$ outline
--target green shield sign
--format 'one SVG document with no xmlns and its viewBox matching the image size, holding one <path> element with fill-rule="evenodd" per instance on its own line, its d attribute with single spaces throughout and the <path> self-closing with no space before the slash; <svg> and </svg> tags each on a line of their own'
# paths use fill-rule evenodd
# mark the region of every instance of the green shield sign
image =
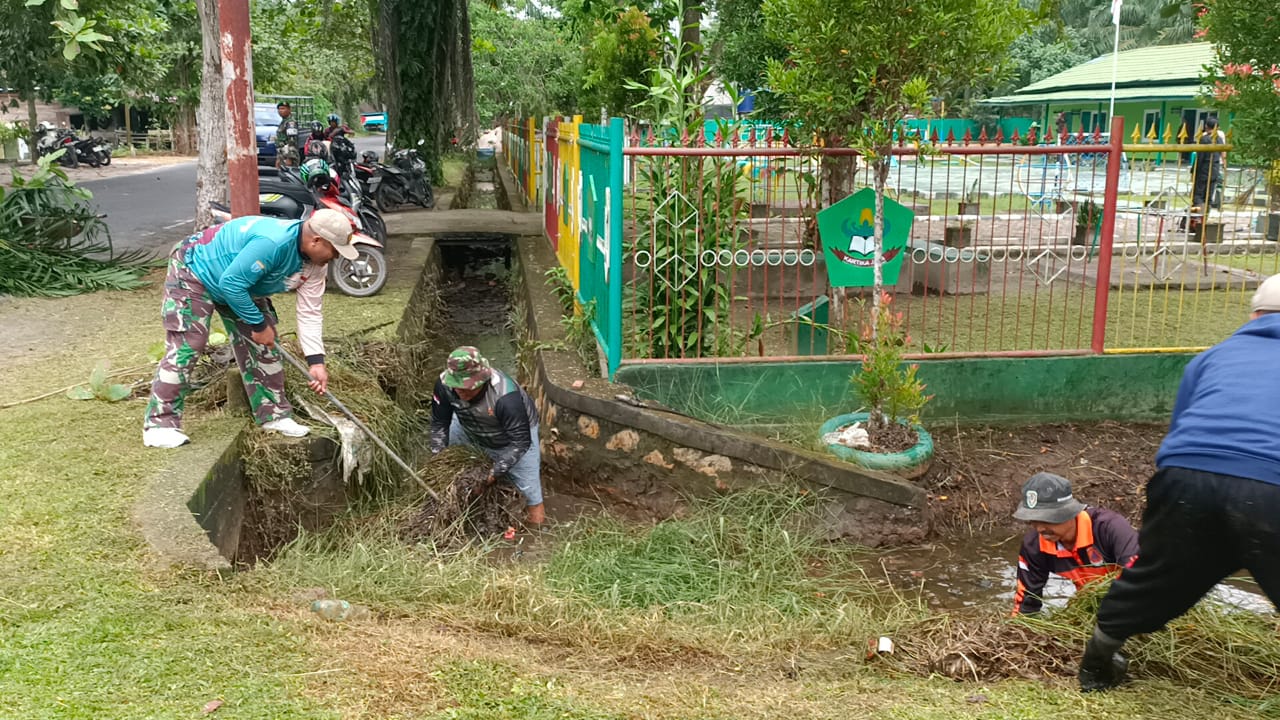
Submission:
<svg viewBox="0 0 1280 720">
<path fill-rule="evenodd" d="M 835 287 L 868 287 L 874 284 L 873 258 L 876 245 L 874 233 L 875 192 L 869 188 L 864 188 L 818 213 L 817 218 L 830 286 Z M 885 286 L 897 283 L 914 216 L 914 212 L 897 202 L 885 197 L 884 202 L 884 232 L 882 257 L 882 273 Z"/>
</svg>

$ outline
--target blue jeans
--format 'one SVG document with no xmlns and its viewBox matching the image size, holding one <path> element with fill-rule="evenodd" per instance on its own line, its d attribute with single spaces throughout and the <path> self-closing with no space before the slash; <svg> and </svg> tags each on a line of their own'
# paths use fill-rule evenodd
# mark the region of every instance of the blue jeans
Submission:
<svg viewBox="0 0 1280 720">
<path fill-rule="evenodd" d="M 530 427 L 531 447 L 508 471 L 503 477 L 514 485 L 525 496 L 528 507 L 543 503 L 540 475 L 540 451 L 538 427 Z M 482 451 L 492 459 L 494 452 L 484 448 L 471 441 L 455 416 L 452 420 L 449 430 L 448 445 L 467 445 Z"/>
</svg>

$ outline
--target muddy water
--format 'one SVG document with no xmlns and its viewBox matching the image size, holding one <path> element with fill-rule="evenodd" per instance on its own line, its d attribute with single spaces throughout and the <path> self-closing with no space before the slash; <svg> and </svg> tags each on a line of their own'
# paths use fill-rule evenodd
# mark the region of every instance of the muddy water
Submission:
<svg viewBox="0 0 1280 720">
<path fill-rule="evenodd" d="M 508 320 L 510 309 L 509 284 L 509 245 L 496 246 L 441 245 L 444 274 L 441 290 L 442 307 L 439 319 L 439 332 L 446 344 L 475 346 L 496 367 L 514 378 L 516 370 L 516 345 Z"/>
<path fill-rule="evenodd" d="M 925 601 L 933 608 L 951 610 L 980 607 L 999 607 L 1012 609 L 1017 559 L 1022 535 L 997 534 L 886 551 L 877 557 L 884 574 L 894 586 L 903 589 L 920 589 Z M 1214 588 L 1211 599 L 1229 608 L 1264 613 L 1272 612 L 1274 608 L 1249 576 L 1231 578 Z M 1072 582 L 1052 575 L 1045 590 L 1045 604 L 1049 607 L 1062 607 L 1075 592 Z"/>
<path fill-rule="evenodd" d="M 512 242 L 495 235 L 487 237 L 465 236 L 439 238 L 443 270 L 441 288 L 442 309 L 438 330 L 446 344 L 475 346 L 496 367 L 514 377 L 516 372 L 516 345 L 508 320 L 511 302 L 509 294 Z M 467 208 L 497 208 L 496 189 L 492 167 L 476 166 Z"/>
</svg>

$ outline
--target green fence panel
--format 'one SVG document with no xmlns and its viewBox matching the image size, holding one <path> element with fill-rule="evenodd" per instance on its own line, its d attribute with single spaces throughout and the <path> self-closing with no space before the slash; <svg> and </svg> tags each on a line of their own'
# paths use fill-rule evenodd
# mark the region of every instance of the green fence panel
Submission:
<svg viewBox="0 0 1280 720">
<path fill-rule="evenodd" d="M 579 240 L 580 303 L 593 309 L 592 326 L 597 339 L 606 356 L 608 375 L 612 378 L 621 360 L 622 282 L 622 220 L 623 120 L 615 117 L 608 126 L 585 124 L 579 125 L 582 207 Z"/>
</svg>

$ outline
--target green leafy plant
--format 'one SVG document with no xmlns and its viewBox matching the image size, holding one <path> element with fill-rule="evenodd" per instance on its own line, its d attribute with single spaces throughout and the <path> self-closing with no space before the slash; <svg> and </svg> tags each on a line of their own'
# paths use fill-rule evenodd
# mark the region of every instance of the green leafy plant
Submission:
<svg viewBox="0 0 1280 720">
<path fill-rule="evenodd" d="M 710 357 L 742 354 L 751 335 L 733 328 L 729 315 L 733 298 L 716 265 L 704 265 L 703 259 L 714 252 L 716 256 L 741 248 L 740 225 L 749 207 L 739 182 L 741 171 L 733 158 L 660 156 L 647 159 L 637 166 L 637 177 L 652 205 L 649 222 L 642 223 L 628 250 L 633 257 L 638 251 L 651 255 L 650 270 L 629 287 L 624 306 L 635 309 L 627 317 L 627 353 L 643 357 Z M 649 85 L 628 84 L 645 95 L 635 109 L 652 122 L 659 143 L 677 142 L 684 138 L 700 138 L 704 133 L 704 114 L 697 100 L 709 76 L 687 60 L 698 48 L 667 32 L 666 39 L 671 50 L 665 64 L 650 71 Z M 727 138 L 739 131 L 736 125 L 721 121 L 718 134 Z"/>
<path fill-rule="evenodd" d="M 67 397 L 74 400 L 85 400 L 98 399 L 110 402 L 117 402 L 128 398 L 132 392 L 131 388 L 126 385 L 109 383 L 109 364 L 105 361 L 100 361 L 90 375 L 88 384 L 74 387 L 65 392 Z"/>
<path fill-rule="evenodd" d="M 15 170 L 11 190 L 0 189 L 0 295 L 63 296 L 104 289 L 134 289 L 142 286 L 142 275 L 150 264 L 143 251 L 114 254 L 108 228 L 90 202 L 92 195 L 87 189 L 76 186 L 55 163 L 63 150 L 40 158 L 31 178 L 22 178 Z"/>
<path fill-rule="evenodd" d="M 1266 169 L 1270 213 L 1280 213 L 1280 123 L 1276 122 L 1280 114 L 1280 34 L 1277 30 L 1275 4 L 1259 0 L 1212 0 L 1197 4 L 1199 31 L 1195 34 L 1212 42 L 1215 50 L 1215 62 L 1208 68 L 1204 83 L 1208 102 L 1231 116 L 1232 140 L 1237 161 L 1254 163 Z M 1195 128 L 1188 128 L 1188 133 L 1196 132 Z"/>
<path fill-rule="evenodd" d="M 575 293 L 567 271 L 563 266 L 557 265 L 544 272 L 545 282 L 559 302 L 564 312 L 568 313 L 573 311 L 575 307 Z"/>
<path fill-rule="evenodd" d="M 853 389 L 870 410 L 869 431 L 873 433 L 895 421 L 919 422 L 919 413 L 933 396 L 925 395 L 925 385 L 917 379 L 918 364 L 903 365 L 902 353 L 911 340 L 904 330 L 903 314 L 892 310 L 892 296 L 886 292 L 859 337 L 858 350 L 863 357 L 862 366 L 849 378 Z"/>
<path fill-rule="evenodd" d="M 596 312 L 595 300 L 591 300 L 579 309 L 566 313 L 560 321 L 565 333 L 568 346 L 574 350 L 586 368 L 596 368 L 598 364 L 596 339 L 592 327 Z"/>
<path fill-rule="evenodd" d="M 1075 215 L 1075 226 L 1077 233 L 1091 234 L 1101 224 L 1103 213 L 1103 206 L 1089 200 L 1082 200 L 1077 204 Z"/>
</svg>

